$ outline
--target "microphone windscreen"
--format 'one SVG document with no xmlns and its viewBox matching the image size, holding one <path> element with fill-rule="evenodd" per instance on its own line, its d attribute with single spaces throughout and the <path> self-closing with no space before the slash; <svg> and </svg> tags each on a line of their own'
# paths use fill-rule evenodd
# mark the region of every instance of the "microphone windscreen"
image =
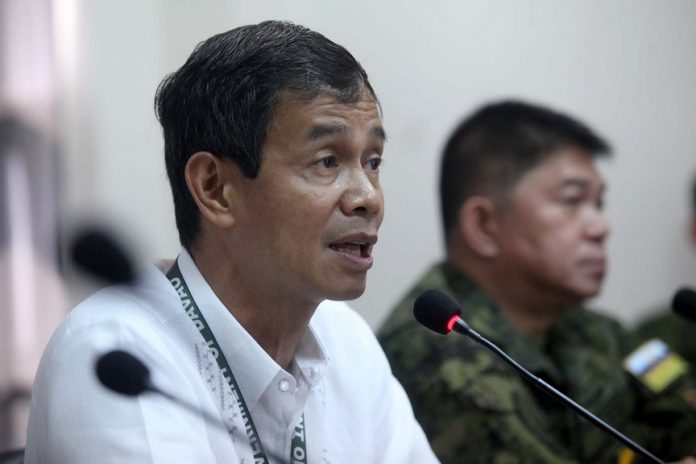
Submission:
<svg viewBox="0 0 696 464">
<path fill-rule="evenodd" d="M 672 310 L 683 317 L 696 322 L 696 293 L 694 290 L 685 287 L 677 291 L 672 300 Z"/>
<path fill-rule="evenodd" d="M 447 295 L 441 291 L 434 289 L 429 289 L 419 295 L 414 304 L 414 316 L 417 321 L 429 329 L 442 334 L 448 334 L 451 330 L 450 322 L 454 316 L 460 315 L 461 311 L 457 304 Z"/>
<path fill-rule="evenodd" d="M 73 262 L 84 271 L 113 284 L 131 284 L 135 279 L 134 267 L 128 254 L 122 246 L 110 235 L 98 229 L 91 229 L 81 232 L 73 242 L 70 252 Z"/>
<path fill-rule="evenodd" d="M 129 396 L 136 396 L 149 389 L 150 389 L 150 372 L 143 362 L 128 352 L 120 350 L 115 350 L 102 355 L 98 360 L 96 364 L 96 373 L 98 378 L 103 385 L 113 391 Z"/>
</svg>

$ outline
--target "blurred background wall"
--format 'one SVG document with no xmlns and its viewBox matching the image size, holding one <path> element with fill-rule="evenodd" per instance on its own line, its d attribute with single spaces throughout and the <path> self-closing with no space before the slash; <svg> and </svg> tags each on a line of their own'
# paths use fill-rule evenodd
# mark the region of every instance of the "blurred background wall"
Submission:
<svg viewBox="0 0 696 464">
<path fill-rule="evenodd" d="M 458 2 L 353 1 L 349 2 L 200 0 L 195 2 L 163 0 L 78 1 L 80 31 L 71 114 L 62 119 L 65 134 L 63 176 L 65 222 L 102 215 L 138 244 L 143 259 L 175 255 L 178 249 L 169 190 L 163 167 L 161 133 L 153 111 L 153 96 L 159 80 L 182 64 L 197 42 L 213 34 L 243 24 L 271 18 L 287 19 L 309 26 L 347 47 L 365 67 L 383 105 L 389 139 L 382 176 L 388 207 L 366 293 L 353 305 L 376 327 L 387 309 L 429 263 L 443 255 L 436 194 L 437 166 L 443 140 L 458 120 L 477 106 L 494 98 L 517 97 L 559 108 L 583 119 L 612 141 L 616 155 L 603 166 L 609 184 L 607 210 L 613 226 L 610 273 L 604 291 L 596 303 L 629 323 L 647 308 L 669 298 L 676 285 L 696 281 L 696 257 L 691 255 L 685 236 L 688 182 L 696 169 L 696 56 L 696 1 L 614 0 L 608 2 L 536 0 L 470 0 Z"/>
<path fill-rule="evenodd" d="M 601 165 L 609 185 L 606 210 L 614 229 L 609 244 L 611 264 L 604 291 L 594 304 L 629 324 L 653 306 L 667 301 L 679 284 L 696 284 L 696 257 L 687 243 L 688 185 L 696 170 L 696 52 L 696 3 L 692 0 L 626 0 L 592 1 L 518 0 L 412 1 L 372 1 L 328 2 L 317 0 L 280 1 L 188 0 L 49 0 L 35 3 L 43 7 L 50 3 L 56 72 L 55 133 L 59 148 L 60 223 L 65 235 L 84 222 L 102 221 L 132 244 L 142 261 L 175 256 L 179 249 L 163 161 L 161 133 L 153 112 L 153 97 L 159 80 L 182 64 L 196 43 L 219 31 L 267 19 L 288 19 L 316 30 L 348 48 L 365 67 L 384 108 L 384 121 L 389 137 L 381 176 L 388 207 L 366 293 L 352 304 L 376 329 L 389 308 L 428 265 L 443 256 L 436 192 L 437 167 L 443 140 L 461 117 L 489 100 L 512 97 L 548 105 L 581 118 L 613 143 L 614 157 Z M 83 297 L 87 290 L 71 285 L 71 305 Z"/>
<path fill-rule="evenodd" d="M 23 445 L 31 386 L 39 358 L 48 338 L 66 311 L 63 282 L 58 263 L 59 169 L 56 130 L 58 76 L 56 72 L 55 47 L 50 0 L 1 0 L 0 5 L 0 450 Z"/>
</svg>

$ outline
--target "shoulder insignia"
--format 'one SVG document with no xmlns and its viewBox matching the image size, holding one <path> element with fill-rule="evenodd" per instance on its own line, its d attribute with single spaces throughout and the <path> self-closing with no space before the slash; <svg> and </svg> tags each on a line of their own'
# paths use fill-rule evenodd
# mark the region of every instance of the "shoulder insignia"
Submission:
<svg viewBox="0 0 696 464">
<path fill-rule="evenodd" d="M 689 364 L 675 353 L 671 352 L 666 343 L 658 339 L 651 339 L 641 345 L 624 359 L 624 368 L 650 390 L 655 393 L 659 393 L 689 370 Z"/>
</svg>

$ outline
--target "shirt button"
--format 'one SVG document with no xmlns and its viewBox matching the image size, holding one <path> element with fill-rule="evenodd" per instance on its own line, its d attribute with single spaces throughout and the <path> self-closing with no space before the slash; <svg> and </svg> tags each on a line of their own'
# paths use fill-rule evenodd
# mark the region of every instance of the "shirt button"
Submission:
<svg viewBox="0 0 696 464">
<path fill-rule="evenodd" d="M 290 387 L 289 382 L 285 379 L 281 379 L 278 384 L 278 387 L 281 392 L 286 392 L 288 391 Z"/>
</svg>

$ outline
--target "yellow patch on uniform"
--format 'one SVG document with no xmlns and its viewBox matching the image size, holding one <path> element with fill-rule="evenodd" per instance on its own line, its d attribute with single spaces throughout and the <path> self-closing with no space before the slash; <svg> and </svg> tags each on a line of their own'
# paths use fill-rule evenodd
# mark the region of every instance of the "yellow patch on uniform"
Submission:
<svg viewBox="0 0 696 464">
<path fill-rule="evenodd" d="M 658 339 L 652 339 L 642 344 L 628 356 L 624 360 L 623 364 L 626 370 L 635 377 L 649 389 L 655 393 L 659 393 L 677 379 L 687 372 L 689 368 L 688 363 L 674 353 L 670 351 L 669 347 L 662 341 Z"/>
<path fill-rule="evenodd" d="M 634 461 L 636 455 L 633 451 L 627 448 L 622 448 L 619 452 L 617 458 L 617 464 L 632 464 Z"/>
</svg>

